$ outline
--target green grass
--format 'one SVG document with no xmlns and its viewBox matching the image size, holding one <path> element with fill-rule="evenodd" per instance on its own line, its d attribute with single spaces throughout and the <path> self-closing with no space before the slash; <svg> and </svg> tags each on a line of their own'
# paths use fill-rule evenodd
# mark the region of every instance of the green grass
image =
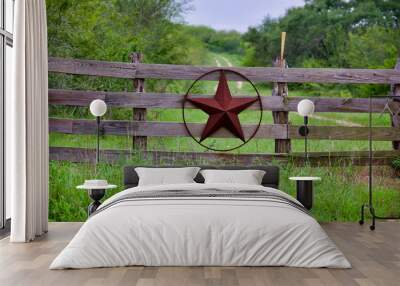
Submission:
<svg viewBox="0 0 400 286">
<path fill-rule="evenodd" d="M 312 214 L 320 221 L 354 221 L 358 219 L 360 205 L 368 200 L 367 187 L 363 168 L 350 166 L 315 168 L 299 168 L 289 165 L 281 167 L 281 189 L 292 195 L 296 194 L 294 183 L 287 178 L 296 175 L 315 175 L 323 178 L 322 182 L 317 182 L 315 186 L 315 202 Z M 101 164 L 96 171 L 92 164 L 77 164 L 65 162 L 50 162 L 50 219 L 56 221 L 84 221 L 86 217 L 86 206 L 91 202 L 85 192 L 74 189 L 87 178 L 103 178 L 121 187 L 106 194 L 108 196 L 122 190 L 122 165 L 132 163 L 149 163 L 136 156 L 129 162 L 123 162 L 113 165 Z M 390 170 L 383 169 L 381 176 L 374 181 L 374 201 L 378 214 L 384 216 L 396 214 L 400 211 L 400 205 L 399 179 L 390 179 L 390 184 L 383 178 L 392 176 Z M 190 138 L 182 137 L 149 137 L 148 142 L 149 150 L 199 152 L 207 151 Z M 317 113 L 315 117 L 310 119 L 310 125 L 337 126 L 340 119 L 343 124 L 351 124 L 363 126 L 368 126 L 368 114 L 354 113 Z M 352 140 L 309 140 L 309 151 L 323 151 L 327 152 L 368 150 L 368 142 Z M 96 136 L 74 135 L 50 133 L 50 146 L 95 148 Z M 86 108 L 58 107 L 50 107 L 50 117 L 69 118 L 80 118 L 93 119 Z M 234 153 L 274 153 L 274 141 L 269 139 L 255 139 Z M 101 149 L 119 149 L 132 150 L 132 139 L 128 136 L 102 136 L 101 141 Z M 153 109 L 148 111 L 147 119 L 154 121 L 182 122 L 181 112 L 173 109 Z M 235 66 L 240 66 L 240 57 L 236 55 L 210 53 L 205 64 L 216 65 L 216 60 L 223 66 L 227 66 L 227 60 Z M 121 120 L 130 120 L 132 115 L 131 108 L 110 108 L 106 115 L 106 119 Z M 233 146 L 240 142 L 236 139 L 208 139 L 204 142 L 216 148 Z M 236 82 L 230 82 L 230 87 L 234 94 L 256 95 L 250 85 L 244 83 L 240 89 Z M 184 93 L 191 82 L 169 82 L 165 92 L 173 92 Z M 207 81 L 198 84 L 194 89 L 199 93 L 213 94 L 216 87 L 216 82 Z M 204 113 L 198 110 L 191 110 L 187 112 L 188 122 L 204 122 L 207 117 Z M 259 113 L 252 111 L 246 111 L 240 114 L 240 118 L 243 123 L 256 123 Z M 318 96 L 318 85 L 316 89 L 304 90 L 289 90 L 289 96 Z M 373 114 L 373 126 L 390 126 L 390 117 Z M 292 140 L 292 151 L 301 153 L 304 149 L 304 140 Z M 303 118 L 292 111 L 289 115 L 289 122 L 294 125 L 302 125 Z M 374 150 L 391 150 L 391 142 L 374 142 L 373 146 Z M 270 96 L 272 92 L 268 85 L 256 84 L 261 96 Z M 262 122 L 270 125 L 273 121 L 271 112 L 264 112 Z M 187 165 L 192 163 L 188 162 L 180 162 Z"/>
<path fill-rule="evenodd" d="M 94 166 L 87 164 L 77 164 L 66 162 L 62 162 L 50 161 L 50 186 L 49 209 L 49 219 L 52 221 L 85 221 L 87 217 L 87 212 L 86 208 L 91 201 L 86 192 L 87 191 L 75 189 L 77 186 L 83 183 L 85 179 L 96 178 L 105 178 L 112 184 L 116 184 L 121 186 L 122 178 L 122 172 L 120 167 L 103 164 L 99 165 L 97 175 Z M 123 189 L 120 186 L 119 188 L 107 192 L 107 197 Z"/>
<path fill-rule="evenodd" d="M 360 205 L 368 201 L 368 188 L 366 179 L 362 176 L 364 168 L 356 167 L 304 168 L 295 167 L 289 164 L 281 167 L 281 180 L 280 189 L 295 197 L 295 183 L 289 180 L 289 176 L 306 175 L 320 176 L 323 180 L 314 184 L 314 206 L 311 213 L 319 222 L 342 221 L 358 221 Z M 90 201 L 85 191 L 77 190 L 76 186 L 82 183 L 89 178 L 106 178 L 110 183 L 119 185 L 117 189 L 107 192 L 107 197 L 123 190 L 122 181 L 122 169 L 125 164 L 134 163 L 130 162 L 111 165 L 107 164 L 100 164 L 96 171 L 94 165 L 82 163 L 50 162 L 50 207 L 49 218 L 53 221 L 86 221 L 86 208 Z M 376 210 L 379 215 L 399 215 L 400 209 L 400 193 L 396 188 L 385 186 L 379 178 L 374 184 L 374 202 Z M 145 165 L 150 163 L 143 160 L 135 160 Z M 186 164 L 191 165 L 191 161 L 185 161 Z"/>
</svg>

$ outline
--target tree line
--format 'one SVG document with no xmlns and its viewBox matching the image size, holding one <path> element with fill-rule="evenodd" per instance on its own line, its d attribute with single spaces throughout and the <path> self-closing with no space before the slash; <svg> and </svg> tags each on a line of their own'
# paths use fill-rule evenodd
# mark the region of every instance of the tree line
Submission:
<svg viewBox="0 0 400 286">
<path fill-rule="evenodd" d="M 331 67 L 354 68 L 394 68 L 396 61 L 400 54 L 400 0 L 306 0 L 304 7 L 293 8 L 288 10 L 284 16 L 278 19 L 266 18 L 259 26 L 250 28 L 243 36 L 243 40 L 246 44 L 246 53 L 244 57 L 244 65 L 253 66 L 271 66 L 272 62 L 280 53 L 280 31 L 287 31 L 285 54 L 289 67 Z M 389 87 L 365 86 L 347 87 L 347 92 L 342 90 L 347 95 L 355 93 L 360 96 L 386 92 Z"/>
<path fill-rule="evenodd" d="M 183 16 L 190 8 L 190 0 L 47 0 L 49 55 L 53 56 L 120 61 L 129 61 L 129 52 L 138 51 L 144 53 L 144 62 L 153 63 L 192 64 L 207 64 L 208 51 L 240 54 L 244 66 L 271 66 L 273 61 L 280 53 L 280 37 L 282 30 L 287 32 L 285 54 L 289 67 L 332 67 L 355 68 L 393 68 L 399 55 L 400 47 L 400 0 L 305 0 L 305 6 L 290 9 L 279 20 L 266 17 L 260 25 L 250 28 L 243 34 L 233 31 L 217 31 L 211 28 L 202 26 L 190 26 L 184 23 Z M 343 91 L 345 96 L 351 93 L 367 94 L 386 92 L 388 87 L 372 86 L 354 87 Z M 121 88 L 128 89 L 128 87 L 116 81 L 103 81 L 96 87 L 106 89 Z M 164 89 L 176 87 L 176 83 L 168 82 L 155 83 L 150 81 L 147 85 L 151 88 Z M 50 84 L 73 85 L 74 81 L 64 78 L 51 79 Z M 85 85 L 91 82 L 84 80 Z"/>
</svg>

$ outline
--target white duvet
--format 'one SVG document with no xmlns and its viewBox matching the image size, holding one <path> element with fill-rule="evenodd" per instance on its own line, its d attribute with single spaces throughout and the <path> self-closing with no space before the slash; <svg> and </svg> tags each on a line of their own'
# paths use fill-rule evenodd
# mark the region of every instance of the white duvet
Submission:
<svg viewBox="0 0 400 286">
<path fill-rule="evenodd" d="M 350 264 L 341 252 L 327 235 L 315 219 L 292 206 L 260 199 L 232 198 L 187 198 L 183 199 L 169 198 L 127 201 L 114 205 L 88 219 L 68 245 L 51 264 L 49 269 L 105 267 L 136 265 L 155 266 L 279 266 L 349 268 Z M 224 184 L 181 184 L 174 185 L 139 187 L 128 189 L 105 201 L 102 206 L 107 204 L 110 200 L 131 192 L 174 190 L 201 190 L 213 188 L 219 190 L 264 190 L 281 194 L 295 200 L 279 190 L 252 185 Z"/>
</svg>

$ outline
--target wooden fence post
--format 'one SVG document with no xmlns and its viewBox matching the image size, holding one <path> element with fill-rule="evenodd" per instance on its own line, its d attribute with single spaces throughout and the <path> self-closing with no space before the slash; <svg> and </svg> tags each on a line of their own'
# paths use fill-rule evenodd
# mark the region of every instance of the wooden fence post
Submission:
<svg viewBox="0 0 400 286">
<path fill-rule="evenodd" d="M 395 113 L 397 114 L 391 115 L 391 123 L 392 127 L 400 128 L 400 117 L 399 113 Z M 392 90 L 392 94 L 399 97 L 399 99 L 396 99 L 396 98 L 393 100 L 400 101 L 400 84 L 395 84 L 391 86 Z M 392 141 L 392 145 L 394 150 L 400 150 L 400 141 Z M 396 71 L 400 71 L 400 58 L 398 58 L 396 64 L 395 69 Z M 400 108 L 398 103 L 397 105 L 396 103 L 396 108 Z"/>
<path fill-rule="evenodd" d="M 145 136 L 133 136 L 133 148 L 137 150 L 147 151 L 147 137 Z M 133 115 L 132 119 L 135 121 L 145 121 L 146 119 L 146 115 L 147 111 L 146 108 L 133 108 Z M 143 93 L 144 91 L 144 79 L 135 78 L 133 81 L 134 90 L 139 93 Z M 130 54 L 131 63 L 135 64 L 139 64 L 142 60 L 142 54 L 137 52 L 134 52 Z"/>
<path fill-rule="evenodd" d="M 272 96 L 278 96 L 282 97 L 283 102 L 285 102 L 288 95 L 288 87 L 287 83 L 275 82 L 273 88 L 272 92 Z M 275 153 L 291 153 L 291 143 L 290 139 L 275 139 Z M 273 116 L 274 124 L 288 124 L 289 122 L 288 118 L 289 112 L 285 111 L 272 111 Z M 276 59 L 274 63 L 274 67 L 279 67 L 286 68 L 286 64 L 285 59 L 282 66 L 280 59 Z"/>
</svg>

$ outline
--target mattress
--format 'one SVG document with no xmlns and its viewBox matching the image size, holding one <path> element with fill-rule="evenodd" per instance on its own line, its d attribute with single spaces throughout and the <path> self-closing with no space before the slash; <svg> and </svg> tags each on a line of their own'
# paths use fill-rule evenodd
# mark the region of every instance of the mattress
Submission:
<svg viewBox="0 0 400 286">
<path fill-rule="evenodd" d="M 84 224 L 72 240 L 50 265 L 50 269 L 110 267 L 141 265 L 148 266 L 276 266 L 311 267 L 350 268 L 350 263 L 317 222 L 299 202 L 280 190 L 261 186 L 232 184 L 200 184 L 194 183 L 158 186 L 146 186 L 131 188 L 121 192 L 106 200 L 99 208 Z"/>
</svg>

